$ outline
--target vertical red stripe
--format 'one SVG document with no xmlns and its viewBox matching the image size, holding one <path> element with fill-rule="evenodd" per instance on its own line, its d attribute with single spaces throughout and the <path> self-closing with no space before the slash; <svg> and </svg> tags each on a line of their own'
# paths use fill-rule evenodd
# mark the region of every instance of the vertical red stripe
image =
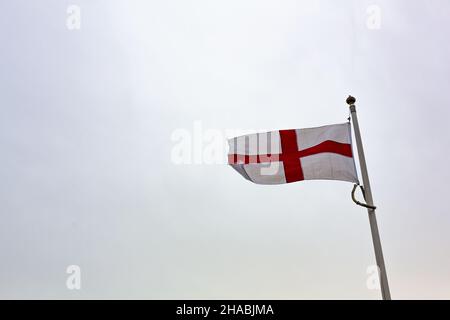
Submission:
<svg viewBox="0 0 450 320">
<path fill-rule="evenodd" d="M 280 130 L 281 145 L 283 157 L 286 156 L 283 161 L 284 170 L 287 183 L 297 181 L 304 180 L 304 176 L 299 157 L 290 157 L 289 154 L 294 155 L 298 154 L 298 148 L 296 130 Z"/>
</svg>

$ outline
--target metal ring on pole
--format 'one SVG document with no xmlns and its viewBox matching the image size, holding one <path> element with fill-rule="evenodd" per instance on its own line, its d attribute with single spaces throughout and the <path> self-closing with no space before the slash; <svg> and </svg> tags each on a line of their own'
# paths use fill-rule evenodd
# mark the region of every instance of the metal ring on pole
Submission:
<svg viewBox="0 0 450 320">
<path fill-rule="evenodd" d="M 375 210 L 376 208 L 376 206 L 369 205 L 365 203 L 363 203 L 357 200 L 355 196 L 355 192 L 357 187 L 358 187 L 358 184 L 354 184 L 353 189 L 351 193 L 352 199 L 355 203 L 356 204 L 362 206 L 366 208 Z M 365 199 L 364 190 L 362 186 L 361 185 L 360 187 L 364 197 Z"/>
</svg>

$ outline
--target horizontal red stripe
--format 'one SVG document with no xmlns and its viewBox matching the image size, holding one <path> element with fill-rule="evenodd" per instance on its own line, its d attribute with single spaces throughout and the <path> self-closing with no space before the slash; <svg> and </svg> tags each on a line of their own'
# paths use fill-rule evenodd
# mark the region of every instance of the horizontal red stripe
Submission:
<svg viewBox="0 0 450 320">
<path fill-rule="evenodd" d="M 280 161 L 286 161 L 299 158 L 321 153 L 333 153 L 338 154 L 349 157 L 353 157 L 352 152 L 351 145 L 330 140 L 327 140 L 317 145 L 303 150 L 295 151 L 290 151 L 279 154 L 246 155 L 240 154 L 228 154 L 228 164 L 241 164 L 260 163 L 264 163 Z"/>
</svg>

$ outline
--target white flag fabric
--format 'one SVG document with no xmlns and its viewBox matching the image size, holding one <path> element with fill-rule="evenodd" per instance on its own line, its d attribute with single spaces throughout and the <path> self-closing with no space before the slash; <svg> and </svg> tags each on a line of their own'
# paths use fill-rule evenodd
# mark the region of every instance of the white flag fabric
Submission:
<svg viewBox="0 0 450 320">
<path fill-rule="evenodd" d="M 352 149 L 350 123 L 338 124 L 312 128 L 281 130 L 240 136 L 229 140 L 229 146 L 228 163 L 245 178 L 257 184 L 282 184 L 305 180 L 319 179 L 348 181 L 358 183 L 358 179 Z"/>
</svg>

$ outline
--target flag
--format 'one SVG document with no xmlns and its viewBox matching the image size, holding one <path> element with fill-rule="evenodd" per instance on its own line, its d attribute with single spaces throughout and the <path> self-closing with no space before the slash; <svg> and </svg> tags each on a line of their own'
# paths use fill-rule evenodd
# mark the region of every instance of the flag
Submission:
<svg viewBox="0 0 450 320">
<path fill-rule="evenodd" d="M 321 179 L 346 181 L 358 183 L 358 179 L 352 149 L 350 123 L 343 123 L 312 128 L 281 130 L 240 136 L 228 140 L 229 146 L 228 163 L 246 179 L 258 184 L 282 184 L 305 180 Z"/>
</svg>

